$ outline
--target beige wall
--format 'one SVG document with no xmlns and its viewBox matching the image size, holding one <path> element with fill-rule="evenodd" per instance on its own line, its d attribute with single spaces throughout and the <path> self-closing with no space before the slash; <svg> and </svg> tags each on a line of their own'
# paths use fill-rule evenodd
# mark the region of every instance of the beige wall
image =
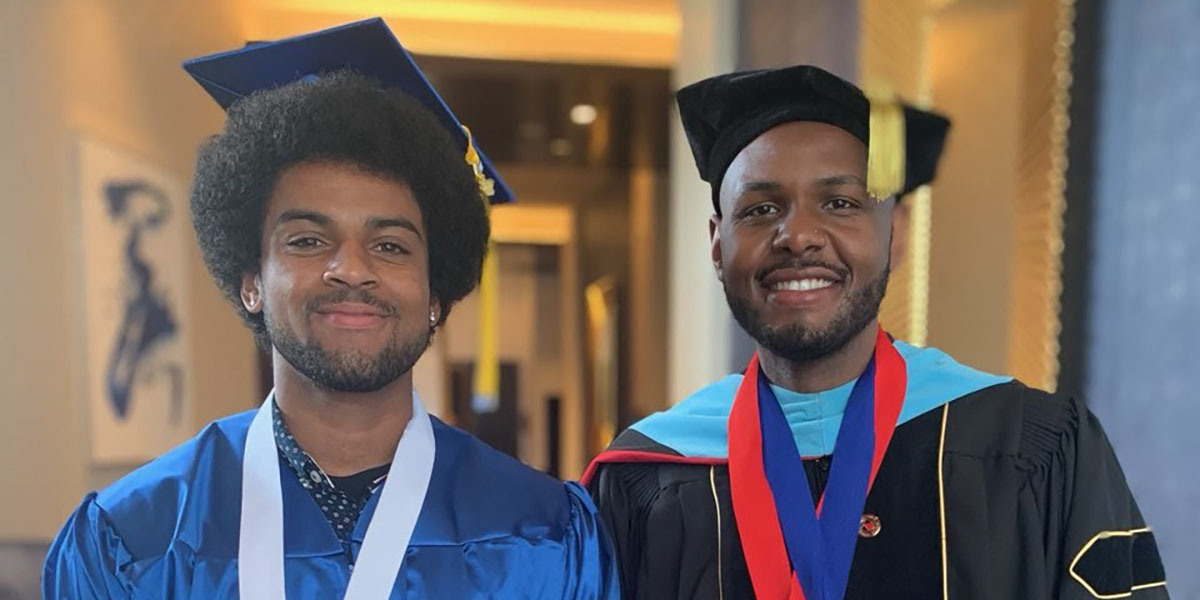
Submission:
<svg viewBox="0 0 1200 600">
<path fill-rule="evenodd" d="M 222 113 L 178 67 L 185 58 L 242 44 L 242 17 L 233 0 L 198 2 L 44 0 L 0 2 L 0 154 L 0 257 L 0 277 L 4 292 L 0 305 L 0 457 L 0 539 L 48 540 L 87 490 L 104 485 L 130 468 L 100 468 L 89 465 L 82 360 L 81 285 L 77 278 L 73 147 L 80 133 L 123 148 L 185 180 L 190 179 L 196 145 L 221 126 Z M 191 243 L 190 280 L 193 291 L 191 319 L 183 324 L 192 331 L 194 422 L 198 426 L 219 416 L 250 407 L 256 399 L 253 350 L 250 338 L 212 285 Z"/>
<path fill-rule="evenodd" d="M 677 112 L 673 107 L 671 114 L 669 221 L 668 332 L 667 397 L 672 405 L 716 379 L 730 373 L 730 338 L 735 326 L 709 256 L 708 220 L 713 213 L 710 187 L 699 178 Z M 734 70 L 737 56 L 737 4 L 723 0 L 690 0 L 680 3 L 682 18 L 679 58 L 671 82 L 676 89 L 709 76 Z"/>
<path fill-rule="evenodd" d="M 934 106 L 953 120 L 948 146 L 933 190 L 930 271 L 929 344 L 946 351 L 960 361 L 991 372 L 1008 372 L 1006 344 L 1009 303 L 1011 250 L 1018 147 L 1018 113 L 1021 67 L 1021 23 L 1018 3 L 1006 0 L 963 1 L 954 3 L 936 17 L 931 34 L 930 61 Z"/>
</svg>

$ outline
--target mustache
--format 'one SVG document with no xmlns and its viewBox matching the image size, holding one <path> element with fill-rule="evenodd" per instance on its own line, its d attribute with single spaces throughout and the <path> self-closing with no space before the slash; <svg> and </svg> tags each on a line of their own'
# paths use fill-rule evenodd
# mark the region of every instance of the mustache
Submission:
<svg viewBox="0 0 1200 600">
<path fill-rule="evenodd" d="M 755 278 L 757 282 L 761 283 L 773 272 L 783 269 L 791 269 L 798 270 L 808 268 L 821 268 L 831 271 L 837 275 L 840 279 L 844 280 L 849 277 L 850 271 L 846 267 L 815 259 L 793 258 L 785 258 L 771 264 L 757 272 Z"/>
<path fill-rule="evenodd" d="M 375 297 L 365 290 L 343 288 L 329 294 L 313 298 L 307 301 L 304 306 L 306 313 L 311 314 L 331 305 L 348 302 L 365 304 L 382 312 L 384 316 L 394 316 L 397 312 L 394 306 Z"/>
</svg>

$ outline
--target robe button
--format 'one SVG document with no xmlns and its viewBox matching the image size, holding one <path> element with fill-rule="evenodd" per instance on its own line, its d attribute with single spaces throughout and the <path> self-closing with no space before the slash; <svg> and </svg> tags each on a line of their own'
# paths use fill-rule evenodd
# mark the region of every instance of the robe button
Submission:
<svg viewBox="0 0 1200 600">
<path fill-rule="evenodd" d="M 878 516 L 871 514 L 863 514 L 860 520 L 859 536 L 863 538 L 872 538 L 877 536 L 881 530 L 881 522 Z"/>
<path fill-rule="evenodd" d="M 314 482 L 318 483 L 322 480 L 318 471 L 314 470 L 309 473 L 311 479 Z"/>
</svg>

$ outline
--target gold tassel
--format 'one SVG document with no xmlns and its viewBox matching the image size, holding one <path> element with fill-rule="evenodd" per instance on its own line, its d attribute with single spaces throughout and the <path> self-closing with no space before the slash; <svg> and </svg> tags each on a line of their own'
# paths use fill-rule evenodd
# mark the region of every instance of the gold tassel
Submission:
<svg viewBox="0 0 1200 600">
<path fill-rule="evenodd" d="M 477 412 L 492 412 L 499 406 L 499 365 L 497 349 L 498 301 L 497 295 L 498 273 L 498 263 L 494 244 L 489 242 L 487 255 L 484 261 L 479 291 L 479 323 L 478 346 L 473 385 L 473 404 Z"/>
<path fill-rule="evenodd" d="M 903 190 L 906 176 L 906 164 L 905 125 L 903 108 L 895 98 L 889 95 L 870 96 L 869 138 L 867 180 L 868 192 L 880 202 L 897 195 Z"/>
<path fill-rule="evenodd" d="M 483 264 L 479 288 L 478 345 L 473 381 L 472 406 L 476 412 L 485 413 L 493 412 L 499 407 L 499 363 L 497 353 L 498 298 L 498 260 L 494 242 L 489 238 L 486 257 Z M 485 176 L 481 160 L 474 146 L 470 131 L 465 125 L 463 129 L 467 137 L 466 162 L 473 170 L 485 208 L 490 214 L 490 199 L 495 193 L 493 180 Z"/>
<path fill-rule="evenodd" d="M 461 126 L 467 138 L 467 147 L 465 156 L 465 160 L 472 169 L 478 186 L 486 206 L 490 207 L 490 198 L 494 196 L 495 192 L 495 181 L 486 177 L 481 159 L 473 143 L 473 139 L 469 129 L 465 126 Z"/>
</svg>

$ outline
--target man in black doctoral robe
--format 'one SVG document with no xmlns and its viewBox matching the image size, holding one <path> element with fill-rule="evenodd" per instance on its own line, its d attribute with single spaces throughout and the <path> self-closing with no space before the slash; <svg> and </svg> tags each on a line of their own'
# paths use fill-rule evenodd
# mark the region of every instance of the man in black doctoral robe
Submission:
<svg viewBox="0 0 1200 600">
<path fill-rule="evenodd" d="M 744 374 L 730 375 L 624 431 L 584 475 L 618 551 L 624 598 L 836 599 L 925 598 L 1004 599 L 1167 598 L 1165 578 L 1152 531 L 1145 525 L 1099 422 L 1078 399 L 1055 396 L 1008 378 L 975 371 L 935 349 L 916 347 L 894 340 L 878 326 L 878 311 L 891 265 L 903 255 L 907 193 L 932 180 L 949 125 L 945 118 L 891 100 L 869 100 L 853 85 L 812 66 L 721 75 L 684 87 L 676 97 L 700 176 L 713 186 L 712 262 L 737 322 L 755 339 L 757 352 Z"/>
</svg>

